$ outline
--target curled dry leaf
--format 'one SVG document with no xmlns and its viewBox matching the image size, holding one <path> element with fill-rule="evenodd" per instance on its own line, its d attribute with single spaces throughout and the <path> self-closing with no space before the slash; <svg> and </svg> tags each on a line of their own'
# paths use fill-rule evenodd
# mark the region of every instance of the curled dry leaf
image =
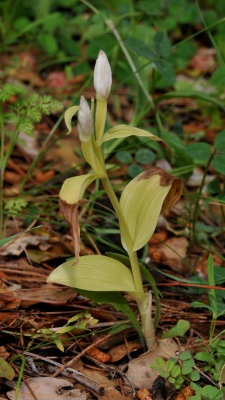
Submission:
<svg viewBox="0 0 225 400">
<path fill-rule="evenodd" d="M 140 400 L 153 400 L 153 398 L 149 391 L 146 389 L 140 389 L 137 393 L 137 398 Z"/>
<path fill-rule="evenodd" d="M 27 234 L 25 234 L 24 233 L 17 237 L 17 238 L 13 239 L 0 248 L 0 254 L 3 255 L 15 255 L 17 256 L 21 254 L 29 245 L 32 246 L 37 246 L 44 242 L 48 241 L 49 238 L 44 236 L 40 236 Z"/>
<path fill-rule="evenodd" d="M 93 347 L 93 348 L 89 350 L 87 354 L 91 357 L 95 359 L 100 362 L 105 363 L 109 362 L 110 360 L 110 355 L 106 353 L 105 353 L 97 348 L 95 347 Z"/>
<path fill-rule="evenodd" d="M 75 263 L 77 263 L 79 259 L 80 247 L 80 228 L 79 224 L 78 207 L 78 203 L 76 204 L 68 204 L 62 200 L 60 198 L 60 209 L 64 217 L 69 224 L 71 228 L 71 230 L 73 241 L 75 257 Z"/>
<path fill-rule="evenodd" d="M 173 270 L 181 273 L 186 271 L 187 267 L 182 260 L 186 258 L 188 245 L 188 240 L 184 237 L 173 237 L 165 241 L 165 244 L 160 243 L 160 244 L 154 246 L 150 246 L 148 253 L 151 258 L 156 262 L 169 266 Z"/>
<path fill-rule="evenodd" d="M 137 350 L 141 348 L 141 344 L 133 341 L 129 341 L 125 344 L 121 344 L 110 349 L 108 353 L 110 355 L 111 359 L 110 361 L 112 362 L 116 362 L 120 360 L 129 353 L 133 351 Z"/>
<path fill-rule="evenodd" d="M 189 397 L 194 396 L 195 392 L 191 387 L 190 385 L 188 386 L 187 386 L 181 390 L 179 394 L 176 396 L 175 400 L 187 400 Z"/>
<path fill-rule="evenodd" d="M 167 238 L 168 234 L 167 236 L 167 231 L 165 230 L 161 230 L 157 232 L 156 232 L 150 240 L 149 244 L 159 244 L 161 242 L 165 242 Z"/>
</svg>

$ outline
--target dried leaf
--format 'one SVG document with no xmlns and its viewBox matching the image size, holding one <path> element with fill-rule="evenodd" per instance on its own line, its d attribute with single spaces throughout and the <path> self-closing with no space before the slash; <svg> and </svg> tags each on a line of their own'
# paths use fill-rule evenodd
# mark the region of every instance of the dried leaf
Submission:
<svg viewBox="0 0 225 400">
<path fill-rule="evenodd" d="M 175 357 L 175 353 L 178 349 L 176 342 L 170 338 L 168 339 L 160 340 L 157 346 L 152 347 L 150 350 L 139 357 L 129 362 L 128 367 L 127 375 L 131 378 L 135 385 L 135 386 L 148 389 L 151 389 L 152 385 L 155 380 L 159 375 L 159 373 L 150 367 L 150 364 L 155 363 L 157 358 L 160 357 L 166 360 L 172 357 Z"/>
<path fill-rule="evenodd" d="M 33 391 L 38 399 L 47 400 L 51 399 L 68 400 L 68 398 L 71 400 L 87 400 L 87 394 L 84 392 L 82 392 L 78 389 L 73 389 L 72 390 L 73 386 L 69 380 L 47 377 L 40 377 L 36 378 L 28 378 L 27 381 Z M 33 397 L 26 385 L 22 383 L 19 389 L 18 400 L 33 400 Z M 15 396 L 15 390 L 7 392 L 7 395 L 10 400 L 14 400 Z M 63 389 L 65 386 L 65 390 Z"/>
<path fill-rule="evenodd" d="M 188 245 L 188 240 L 184 237 L 174 237 L 165 241 L 165 244 L 161 244 L 149 247 L 148 254 L 154 261 L 168 266 L 175 271 L 182 273 L 186 271 L 187 267 L 182 260 L 186 258 Z"/>
</svg>

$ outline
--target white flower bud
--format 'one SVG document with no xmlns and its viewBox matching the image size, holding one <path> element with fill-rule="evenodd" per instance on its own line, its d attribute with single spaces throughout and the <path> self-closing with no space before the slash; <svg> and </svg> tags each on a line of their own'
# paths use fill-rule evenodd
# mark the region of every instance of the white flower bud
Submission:
<svg viewBox="0 0 225 400">
<path fill-rule="evenodd" d="M 91 111 L 87 102 L 83 96 L 81 96 L 79 109 L 78 114 L 78 123 L 77 127 L 79 135 L 80 140 L 83 142 L 87 142 L 90 138 L 93 132 L 93 120 Z"/>
<path fill-rule="evenodd" d="M 96 95 L 97 99 L 106 99 L 109 95 L 111 89 L 112 81 L 112 73 L 110 65 L 107 57 L 104 51 L 100 50 L 95 66 L 94 71 L 94 86 L 96 91 Z"/>
</svg>

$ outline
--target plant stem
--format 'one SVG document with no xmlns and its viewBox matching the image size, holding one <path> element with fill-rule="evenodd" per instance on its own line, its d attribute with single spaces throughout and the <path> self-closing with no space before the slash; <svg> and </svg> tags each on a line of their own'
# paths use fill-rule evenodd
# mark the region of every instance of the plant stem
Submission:
<svg viewBox="0 0 225 400">
<path fill-rule="evenodd" d="M 104 188 L 110 200 L 119 219 L 121 230 L 126 240 L 127 249 L 130 261 L 134 283 L 135 287 L 139 294 L 130 293 L 137 303 L 141 318 L 142 324 L 142 328 L 143 332 L 148 348 L 155 344 L 155 332 L 153 323 L 152 318 L 152 296 L 151 292 L 144 293 L 142 279 L 138 260 L 136 251 L 132 251 L 132 239 L 125 220 L 118 200 L 114 192 L 110 182 L 107 176 L 101 179 Z"/>
<path fill-rule="evenodd" d="M 200 199 L 205 182 L 209 167 L 211 163 L 215 153 L 215 151 L 214 150 L 209 158 L 205 168 L 204 173 L 199 190 L 197 195 L 197 199 L 195 205 L 193 213 L 193 219 L 192 224 L 193 222 L 192 231 L 192 244 L 195 242 L 196 238 L 196 225 L 199 208 Z"/>
</svg>

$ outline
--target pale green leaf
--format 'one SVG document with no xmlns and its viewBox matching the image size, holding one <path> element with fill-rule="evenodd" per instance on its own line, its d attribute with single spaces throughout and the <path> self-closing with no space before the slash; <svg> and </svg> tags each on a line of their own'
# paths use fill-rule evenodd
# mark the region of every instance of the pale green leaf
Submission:
<svg viewBox="0 0 225 400">
<path fill-rule="evenodd" d="M 84 174 L 86 175 L 81 175 L 69 178 L 65 180 L 59 194 L 60 199 L 67 203 L 68 204 L 77 204 L 83 197 L 84 193 L 87 188 L 93 181 L 99 177 L 99 175 L 95 174 Z"/>
<path fill-rule="evenodd" d="M 9 363 L 4 360 L 5 359 L 0 358 L 0 377 L 3 377 L 8 379 L 11 380 L 13 379 L 15 374 L 14 370 Z"/>
<path fill-rule="evenodd" d="M 167 337 L 183 336 L 187 331 L 190 327 L 190 322 L 186 320 L 180 319 L 175 326 L 170 329 L 162 335 L 162 339 L 169 338 Z"/>
<path fill-rule="evenodd" d="M 72 126 L 71 122 L 74 115 L 78 112 L 79 108 L 79 106 L 73 106 L 71 107 L 65 111 L 64 118 L 66 126 L 68 130 L 68 133 L 71 133 L 72 127 Z"/>
<path fill-rule="evenodd" d="M 155 135 L 145 130 L 141 129 L 131 126 L 123 124 L 119 125 L 117 125 L 107 131 L 104 135 L 103 140 L 104 142 L 113 139 L 120 138 L 129 137 L 133 135 L 141 137 L 147 137 L 152 140 L 155 141 L 162 141 L 162 139 Z"/>
<path fill-rule="evenodd" d="M 62 342 L 58 337 L 54 337 L 54 342 L 60 351 L 64 352 L 64 347 Z"/>
<path fill-rule="evenodd" d="M 135 289 L 132 274 L 128 268 L 120 262 L 112 258 L 100 255 L 93 255 L 89 256 L 82 256 L 76 265 L 74 265 L 74 258 L 62 264 L 51 273 L 48 278 L 48 282 L 52 282 L 80 289 L 95 291 L 116 291 L 135 292 Z"/>
<path fill-rule="evenodd" d="M 121 207 L 129 230 L 133 245 L 131 250 L 136 251 L 143 247 L 150 239 L 154 232 L 161 209 L 167 212 L 176 202 L 180 197 L 182 189 L 182 182 L 178 179 L 171 176 L 160 169 L 154 167 L 142 173 L 136 177 L 127 185 L 122 193 L 120 201 Z M 122 243 L 125 249 L 127 250 L 126 237 L 121 224 L 121 229 Z"/>
</svg>

